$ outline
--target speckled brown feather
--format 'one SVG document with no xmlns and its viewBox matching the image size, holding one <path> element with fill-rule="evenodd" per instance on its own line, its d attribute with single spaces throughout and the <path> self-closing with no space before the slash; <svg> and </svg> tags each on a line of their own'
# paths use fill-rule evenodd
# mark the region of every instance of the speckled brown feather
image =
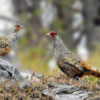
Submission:
<svg viewBox="0 0 100 100">
<path fill-rule="evenodd" d="M 57 64 L 59 68 L 60 68 L 62 72 L 64 72 L 67 76 L 68 77 L 73 78 L 71 77 L 76 78 L 77 78 L 78 75 L 79 77 L 83 76 L 82 71 L 78 68 L 73 65 L 72 65 L 68 63 L 64 63 L 60 61 L 57 61 Z"/>
<path fill-rule="evenodd" d="M 0 55 L 3 56 L 9 53 L 11 49 L 11 46 L 9 41 L 8 38 L 0 38 Z"/>
</svg>

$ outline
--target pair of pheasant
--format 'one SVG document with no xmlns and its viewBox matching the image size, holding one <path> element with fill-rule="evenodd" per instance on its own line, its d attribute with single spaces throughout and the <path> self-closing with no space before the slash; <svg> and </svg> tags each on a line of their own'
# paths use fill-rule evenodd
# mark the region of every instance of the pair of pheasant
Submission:
<svg viewBox="0 0 100 100">
<path fill-rule="evenodd" d="M 81 79 L 79 78 L 85 75 L 92 75 L 96 77 L 100 78 L 100 69 L 90 66 L 85 60 L 81 59 L 77 56 L 70 52 L 65 46 L 63 42 L 56 32 L 50 32 L 47 34 L 45 35 L 49 35 L 52 39 L 53 40 L 53 44 L 55 51 L 55 55 L 58 67 L 59 67 L 61 71 L 67 75 L 67 77 L 76 79 Z M 20 25 L 15 25 L 14 28 L 13 33 L 5 38 L 4 36 L 4 38 L 0 38 L 0 54 L 1 56 L 5 55 L 9 53 L 11 49 L 14 45 L 17 39 L 17 32 L 23 27 Z"/>
</svg>

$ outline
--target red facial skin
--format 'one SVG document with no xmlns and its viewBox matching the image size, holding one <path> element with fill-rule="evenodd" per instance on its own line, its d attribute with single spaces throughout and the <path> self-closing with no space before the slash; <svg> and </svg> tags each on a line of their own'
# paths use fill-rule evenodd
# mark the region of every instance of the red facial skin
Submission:
<svg viewBox="0 0 100 100">
<path fill-rule="evenodd" d="M 17 25 L 15 26 L 17 30 L 18 29 L 20 28 L 20 25 Z"/>
<path fill-rule="evenodd" d="M 57 35 L 56 32 L 52 32 L 49 34 L 53 37 L 55 37 Z"/>
</svg>

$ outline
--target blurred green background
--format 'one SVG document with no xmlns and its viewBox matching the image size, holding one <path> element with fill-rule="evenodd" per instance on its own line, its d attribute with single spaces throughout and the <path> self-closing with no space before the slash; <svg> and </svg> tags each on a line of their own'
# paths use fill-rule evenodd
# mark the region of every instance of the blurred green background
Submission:
<svg viewBox="0 0 100 100">
<path fill-rule="evenodd" d="M 88 61 L 91 65 L 95 66 L 100 67 L 100 1 L 98 0 L 0 0 L 0 35 L 2 35 L 6 36 L 6 35 L 11 33 L 11 27 L 17 23 L 23 24 L 24 25 L 24 29 L 18 34 L 18 40 L 14 50 L 7 56 L 3 57 L 3 59 L 6 59 L 12 63 L 17 67 L 22 70 L 31 70 L 42 73 L 43 74 L 48 74 L 52 72 L 53 70 L 57 68 L 56 65 L 54 57 L 54 51 L 52 45 L 52 40 L 43 35 L 43 34 L 48 32 L 51 31 L 56 31 L 61 37 L 66 45 L 70 50 Z M 94 78 L 90 78 L 91 80 Z"/>
</svg>

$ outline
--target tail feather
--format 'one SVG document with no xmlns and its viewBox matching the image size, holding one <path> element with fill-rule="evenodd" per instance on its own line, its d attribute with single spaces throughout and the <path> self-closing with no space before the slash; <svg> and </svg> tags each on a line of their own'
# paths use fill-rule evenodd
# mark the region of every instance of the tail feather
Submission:
<svg viewBox="0 0 100 100">
<path fill-rule="evenodd" d="M 100 78 L 100 69 L 95 67 L 90 66 L 86 61 L 82 61 L 81 63 L 82 67 L 83 67 L 87 70 L 84 72 L 84 75 L 90 75 Z"/>
</svg>

